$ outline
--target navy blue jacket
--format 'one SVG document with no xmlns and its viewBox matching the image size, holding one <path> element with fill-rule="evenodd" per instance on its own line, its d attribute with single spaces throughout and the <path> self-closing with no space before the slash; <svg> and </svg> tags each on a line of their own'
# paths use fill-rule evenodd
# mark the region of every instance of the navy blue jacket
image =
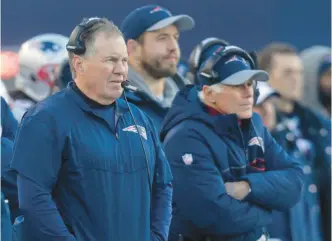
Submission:
<svg viewBox="0 0 332 241">
<path fill-rule="evenodd" d="M 126 104 L 122 99 L 118 99 L 113 106 L 96 108 L 91 107 L 83 96 L 75 90 L 72 82 L 67 88 L 39 103 L 29 111 L 24 117 L 16 140 L 12 166 L 18 173 L 18 183 L 20 208 L 24 216 L 24 224 L 30 232 L 31 240 L 63 241 L 67 240 L 90 241 L 116 240 L 120 241 L 143 240 L 166 240 L 171 216 L 171 206 L 172 190 L 170 183 L 172 178 L 169 166 L 150 120 L 135 105 L 130 105 L 139 128 L 138 133 Z M 152 196 L 150 196 L 146 162 L 139 136 L 142 136 L 144 146 L 146 150 L 152 182 Z"/>
<path fill-rule="evenodd" d="M 271 210 L 287 210 L 296 204 L 300 198 L 303 179 L 303 173 L 299 164 L 292 160 L 286 153 L 275 141 L 263 125 L 259 116 L 255 113 L 251 120 L 243 120 L 240 128 L 236 115 L 218 115 L 213 117 L 207 113 L 204 106 L 199 99 L 196 87 L 187 87 L 178 94 L 172 106 L 163 123 L 161 138 L 164 144 L 166 154 L 170 163 L 173 175 L 174 194 L 173 199 L 173 217 L 170 230 L 170 240 L 177 240 L 179 234 L 198 241 L 202 236 L 211 236 L 215 240 L 239 240 L 252 241 L 256 240 L 262 235 L 264 227 L 271 222 Z M 237 181 L 244 180 L 249 183 L 252 190 L 244 201 L 239 201 L 226 194 L 224 183 Z"/>
<path fill-rule="evenodd" d="M 12 227 L 11 222 L 10 213 L 8 205 L 5 201 L 5 199 L 2 193 L 1 194 L 1 240 L 4 241 L 12 241 Z"/>
<path fill-rule="evenodd" d="M 321 213 L 319 199 L 318 184 L 314 177 L 314 158 L 316 154 L 311 142 L 302 138 L 294 127 L 297 126 L 296 119 L 292 119 L 292 128 L 289 127 L 286 122 L 279 123 L 272 133 L 272 135 L 291 157 L 298 160 L 303 165 L 304 179 L 304 185 L 302 198 L 296 205 L 286 212 L 273 211 L 273 223 L 267 227 L 271 238 L 278 238 L 283 241 L 323 241 L 323 235 Z"/>
<path fill-rule="evenodd" d="M 159 132 L 161 127 L 161 124 L 169 109 L 169 108 L 161 106 L 161 104 L 154 100 L 150 98 L 150 96 L 144 92 L 139 90 L 135 92 L 130 91 L 126 91 L 127 98 L 129 102 L 137 106 L 147 114 L 151 119 L 157 131 Z"/>
</svg>

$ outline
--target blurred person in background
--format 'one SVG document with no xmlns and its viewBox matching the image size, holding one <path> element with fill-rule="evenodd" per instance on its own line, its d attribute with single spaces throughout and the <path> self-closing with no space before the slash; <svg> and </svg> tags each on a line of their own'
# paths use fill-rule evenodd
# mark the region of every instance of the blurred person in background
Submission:
<svg viewBox="0 0 332 241">
<path fill-rule="evenodd" d="M 301 164 L 304 175 L 304 187 L 301 199 L 296 205 L 287 211 L 283 212 L 277 211 L 272 211 L 272 224 L 267 226 L 271 240 L 288 241 L 323 241 L 321 216 L 319 196 L 317 192 L 317 185 L 312 172 L 315 154 L 311 143 L 297 135 L 297 132 L 293 132 L 291 128 L 283 123 L 277 123 L 277 116 L 274 104 L 276 98 L 279 98 L 279 94 L 266 83 L 258 83 L 258 87 L 260 91 L 260 95 L 253 110 L 261 116 L 264 124 L 275 139 L 293 159 L 297 160 Z"/>
<path fill-rule="evenodd" d="M 176 94 L 176 92 L 188 82 L 177 73 L 177 67 L 180 57 L 179 37 L 182 31 L 189 30 L 194 27 L 194 21 L 189 15 L 174 15 L 168 10 L 161 6 L 155 5 L 148 5 L 133 10 L 123 21 L 121 25 L 121 30 L 123 33 L 127 44 L 129 55 L 129 68 L 128 79 L 132 85 L 138 88 L 136 92 L 127 92 L 127 99 L 146 112 L 152 119 L 158 131 L 162 121 Z"/>
<path fill-rule="evenodd" d="M 72 78 L 72 74 L 70 68 L 69 59 L 65 59 L 60 65 L 56 74 L 56 79 L 54 87 L 53 92 L 56 92 L 61 90 L 67 87 L 68 84 L 73 80 Z"/>
<path fill-rule="evenodd" d="M 331 201 L 331 121 L 319 113 L 299 103 L 302 96 L 303 86 L 303 73 L 304 71 L 302 62 L 295 48 L 289 44 L 281 43 L 272 43 L 260 51 L 258 58 L 259 68 L 268 72 L 270 77 L 269 82 L 272 87 L 280 94 L 280 98 L 275 99 L 275 103 L 277 112 L 277 124 L 287 125 L 291 132 L 296 133 L 297 138 L 304 140 L 311 146 L 314 154 L 312 165 L 312 173 L 315 183 L 317 183 L 317 189 L 320 199 L 320 207 L 323 218 L 325 240 L 330 240 L 330 231 L 331 223 L 330 219 Z"/>
<path fill-rule="evenodd" d="M 274 130 L 277 124 L 277 120 L 276 111 L 274 104 L 274 99 L 280 96 L 279 95 L 273 88 L 272 88 L 266 83 L 259 83 L 258 82 L 257 87 L 258 88 L 260 93 L 258 98 L 254 107 L 254 112 L 258 113 L 262 118 L 263 123 L 264 125 L 269 131 Z"/>
<path fill-rule="evenodd" d="M 5 198 L 8 202 L 9 208 L 11 213 L 12 223 L 19 214 L 19 208 L 17 191 L 16 176 L 15 172 L 11 168 L 11 164 L 13 151 L 13 147 L 16 134 L 18 126 L 18 122 L 14 117 L 5 99 L 1 95 L 1 134 L 1 190 Z"/>
<path fill-rule="evenodd" d="M 304 90 L 302 96 L 302 103 L 306 106 L 314 110 L 319 112 L 327 118 L 331 118 L 331 48 L 323 46 L 314 46 L 309 48 L 302 51 L 300 55 L 303 62 L 304 68 Z"/>
<path fill-rule="evenodd" d="M 188 61 L 187 60 L 182 58 L 182 60 L 181 58 L 177 66 L 177 71 L 178 73 L 181 77 L 186 79 L 187 78 L 187 74 L 189 69 Z"/>
<path fill-rule="evenodd" d="M 0 85 L 1 93 L 1 97 L 2 95 L 10 106 L 12 101 L 8 93 L 3 93 L 5 88 L 6 92 L 7 92 L 11 91 L 15 89 L 15 78 L 19 72 L 18 55 L 16 52 L 3 50 L 5 51 L 0 51 L 1 58 L 0 67 L 0 71 L 1 87 Z"/>
<path fill-rule="evenodd" d="M 20 122 L 24 113 L 36 103 L 44 99 L 52 94 L 55 80 L 55 73 L 60 64 L 67 58 L 66 44 L 69 38 L 62 35 L 50 33 L 51 34 L 46 34 L 38 35 L 28 40 L 22 44 L 18 54 L 19 62 L 19 72 L 15 79 L 15 90 L 10 92 L 10 94 L 13 100 L 12 109 L 15 118 Z"/>
</svg>

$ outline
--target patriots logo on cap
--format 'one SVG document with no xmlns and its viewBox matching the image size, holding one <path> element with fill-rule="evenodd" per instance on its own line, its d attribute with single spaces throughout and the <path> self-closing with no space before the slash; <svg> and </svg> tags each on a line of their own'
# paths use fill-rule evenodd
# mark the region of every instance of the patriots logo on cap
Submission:
<svg viewBox="0 0 332 241">
<path fill-rule="evenodd" d="M 40 49 L 42 52 L 47 53 L 55 53 L 59 52 L 62 48 L 60 45 L 50 41 L 43 41 L 41 42 L 37 42 L 33 44 L 32 43 L 32 47 Z"/>
<path fill-rule="evenodd" d="M 225 62 L 225 64 L 227 64 L 231 62 L 238 61 L 239 61 L 245 64 L 246 65 L 248 65 L 248 63 L 242 58 L 235 55 L 234 56 Z"/>
<path fill-rule="evenodd" d="M 163 9 L 159 6 L 155 7 L 152 11 L 151 9 L 150 13 L 154 13 L 162 10 Z"/>
<path fill-rule="evenodd" d="M 167 15 L 171 15 L 171 13 L 165 9 L 159 6 L 156 7 L 150 11 L 151 14 L 156 12 L 163 11 L 167 13 L 169 14 Z"/>
</svg>

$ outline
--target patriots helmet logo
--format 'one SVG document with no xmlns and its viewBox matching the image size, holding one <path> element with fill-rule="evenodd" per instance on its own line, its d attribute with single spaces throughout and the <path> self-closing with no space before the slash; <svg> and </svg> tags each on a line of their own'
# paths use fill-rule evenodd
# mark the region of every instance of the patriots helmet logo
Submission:
<svg viewBox="0 0 332 241">
<path fill-rule="evenodd" d="M 42 42 L 37 42 L 33 44 L 32 43 L 32 47 L 40 49 L 40 51 L 44 52 L 45 53 L 55 53 L 59 52 L 62 48 L 60 45 L 54 42 L 48 41 L 40 41 Z"/>
</svg>

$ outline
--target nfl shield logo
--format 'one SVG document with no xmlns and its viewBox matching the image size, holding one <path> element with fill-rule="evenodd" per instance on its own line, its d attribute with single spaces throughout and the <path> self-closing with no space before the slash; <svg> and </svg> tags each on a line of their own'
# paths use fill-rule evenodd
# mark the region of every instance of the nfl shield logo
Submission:
<svg viewBox="0 0 332 241">
<path fill-rule="evenodd" d="M 192 154 L 186 154 L 182 156 L 183 162 L 187 165 L 191 165 L 193 161 L 193 159 Z"/>
</svg>

